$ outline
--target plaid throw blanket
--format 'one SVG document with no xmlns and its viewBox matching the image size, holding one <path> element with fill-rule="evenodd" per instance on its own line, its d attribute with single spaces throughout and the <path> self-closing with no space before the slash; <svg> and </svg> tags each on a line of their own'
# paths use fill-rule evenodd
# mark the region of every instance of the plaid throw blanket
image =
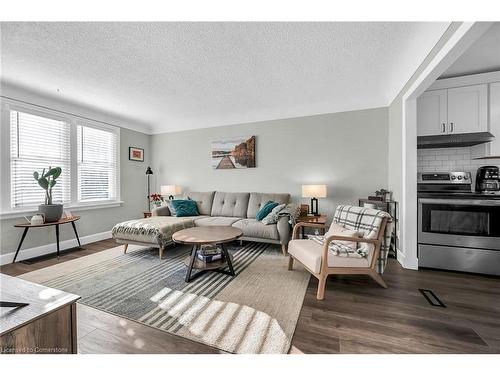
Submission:
<svg viewBox="0 0 500 375">
<path fill-rule="evenodd" d="M 329 244 L 329 248 L 336 256 L 347 257 L 351 257 L 360 258 L 365 257 L 368 255 L 362 247 L 358 246 L 354 250 L 352 247 L 339 243 L 332 242 Z M 325 241 L 325 236 L 319 235 L 307 235 L 308 239 L 312 240 L 321 245 L 323 245 Z"/>
<path fill-rule="evenodd" d="M 378 230 L 384 217 L 389 219 L 386 227 L 380 250 L 379 256 L 377 260 L 376 269 L 378 273 L 382 274 L 386 265 L 390 247 L 392 232 L 392 217 L 386 212 L 370 208 L 346 205 L 341 205 L 336 208 L 333 221 L 347 228 L 357 230 L 364 239 L 376 239 L 378 235 Z M 373 249 L 374 245 L 370 244 L 361 244 L 357 247 L 365 249 L 360 250 L 366 254 Z"/>
<path fill-rule="evenodd" d="M 384 218 L 388 218 L 388 220 L 382 242 L 379 256 L 377 260 L 376 269 L 379 274 L 383 273 L 386 265 L 391 243 L 392 229 L 393 222 L 391 216 L 386 212 L 370 208 L 346 205 L 339 205 L 336 209 L 333 219 L 334 222 L 346 228 L 356 230 L 362 238 L 369 239 L 376 239 L 378 236 L 378 230 Z M 355 251 L 339 244 L 332 244 L 329 248 L 335 255 L 347 257 L 366 257 L 374 248 L 373 244 L 360 243 L 357 247 Z M 320 243 L 324 243 L 324 236 L 311 236 L 310 239 Z"/>
</svg>

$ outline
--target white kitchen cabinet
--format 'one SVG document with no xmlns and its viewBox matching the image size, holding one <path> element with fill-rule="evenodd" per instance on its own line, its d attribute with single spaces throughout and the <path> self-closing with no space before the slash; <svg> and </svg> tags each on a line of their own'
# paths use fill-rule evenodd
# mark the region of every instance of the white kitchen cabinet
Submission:
<svg viewBox="0 0 500 375">
<path fill-rule="evenodd" d="M 477 85 L 453 88 L 447 90 L 447 114 L 448 126 L 447 133 L 452 134 L 471 133 L 488 131 L 488 86 L 485 84 Z"/>
<path fill-rule="evenodd" d="M 484 132 L 488 131 L 488 84 L 479 84 L 445 89 L 426 91 L 417 99 L 417 136 L 444 135 Z"/>
<path fill-rule="evenodd" d="M 447 90 L 436 90 L 424 92 L 417 100 L 417 136 L 424 136 L 442 134 L 446 134 L 447 130 Z"/>
<path fill-rule="evenodd" d="M 471 156 L 473 159 L 478 158 L 495 158 L 500 160 L 500 82 L 495 82 L 490 84 L 489 93 L 489 108 L 490 118 L 489 131 L 496 137 L 493 141 L 475 146 L 471 147 Z"/>
</svg>

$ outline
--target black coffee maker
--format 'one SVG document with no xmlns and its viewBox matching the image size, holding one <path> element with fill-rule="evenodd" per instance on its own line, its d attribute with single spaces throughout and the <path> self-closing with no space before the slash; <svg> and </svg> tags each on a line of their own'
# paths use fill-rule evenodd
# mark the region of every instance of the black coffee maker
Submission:
<svg viewBox="0 0 500 375">
<path fill-rule="evenodd" d="M 476 192 L 487 193 L 495 193 L 500 192 L 500 185 L 499 168 L 495 166 L 485 166 L 478 168 L 476 176 Z"/>
</svg>

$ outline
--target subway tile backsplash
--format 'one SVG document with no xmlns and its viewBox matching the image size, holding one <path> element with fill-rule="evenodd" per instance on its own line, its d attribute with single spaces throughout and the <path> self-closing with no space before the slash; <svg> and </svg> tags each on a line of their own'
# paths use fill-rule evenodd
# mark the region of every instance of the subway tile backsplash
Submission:
<svg viewBox="0 0 500 375">
<path fill-rule="evenodd" d="M 498 159 L 492 160 L 475 160 L 471 158 L 470 147 L 458 147 L 454 148 L 419 149 L 417 149 L 417 168 L 418 172 L 453 171 L 462 171 L 471 172 L 473 180 L 473 184 L 475 184 L 475 176 L 477 169 L 481 166 L 491 165 L 500 166 L 498 163 Z"/>
</svg>

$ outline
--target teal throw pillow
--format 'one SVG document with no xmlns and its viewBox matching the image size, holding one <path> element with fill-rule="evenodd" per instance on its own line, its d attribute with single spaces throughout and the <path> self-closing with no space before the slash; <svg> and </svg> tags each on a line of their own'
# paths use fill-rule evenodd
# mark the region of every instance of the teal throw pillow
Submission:
<svg viewBox="0 0 500 375">
<path fill-rule="evenodd" d="M 268 201 L 263 205 L 257 213 L 256 215 L 256 219 L 257 221 L 261 221 L 263 219 L 277 206 L 278 206 L 278 203 L 272 201 Z"/>
<path fill-rule="evenodd" d="M 172 200 L 170 204 L 171 204 L 174 209 L 176 218 L 177 217 L 193 216 L 197 216 L 199 215 L 196 202 L 192 200 Z"/>
</svg>

